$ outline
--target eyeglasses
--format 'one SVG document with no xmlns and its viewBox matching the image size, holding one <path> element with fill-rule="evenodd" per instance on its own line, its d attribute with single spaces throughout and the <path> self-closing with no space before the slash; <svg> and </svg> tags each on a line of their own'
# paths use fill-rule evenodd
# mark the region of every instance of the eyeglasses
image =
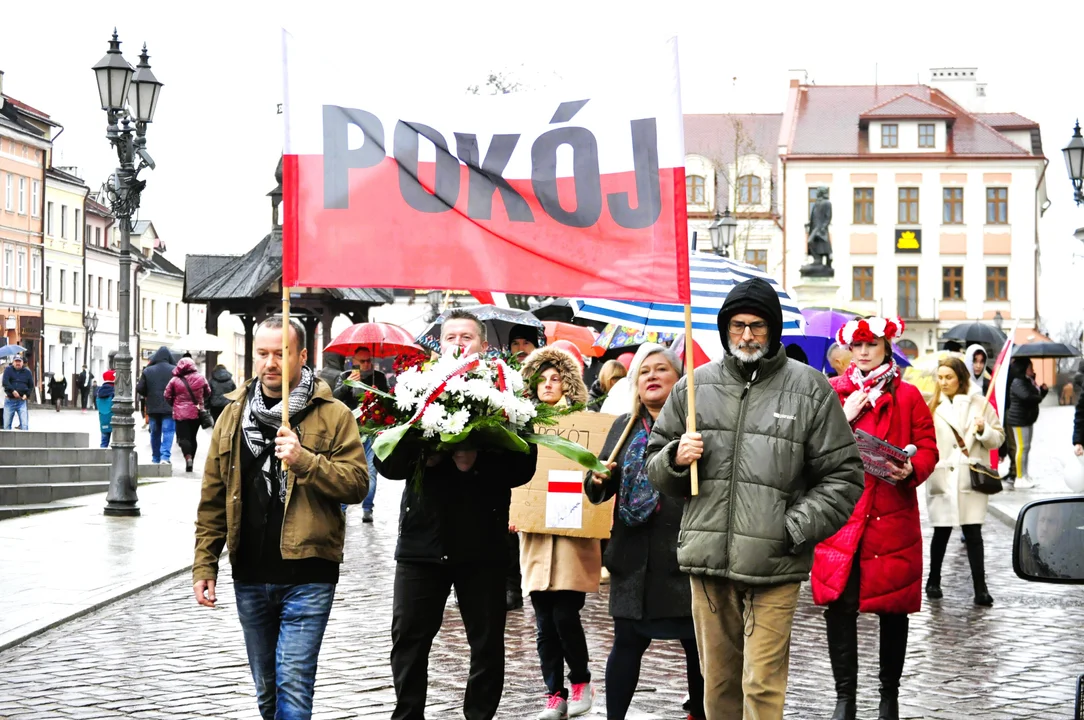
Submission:
<svg viewBox="0 0 1084 720">
<path fill-rule="evenodd" d="M 357 363 L 360 364 L 370 364 L 373 362 L 372 358 L 362 358 L 354 361 Z"/>
<path fill-rule="evenodd" d="M 732 320 L 729 324 L 729 331 L 731 335 L 738 336 L 743 336 L 747 328 L 751 331 L 754 337 L 762 337 L 768 334 L 768 327 L 766 322 L 762 321 L 756 321 L 752 323 L 746 323 Z"/>
</svg>

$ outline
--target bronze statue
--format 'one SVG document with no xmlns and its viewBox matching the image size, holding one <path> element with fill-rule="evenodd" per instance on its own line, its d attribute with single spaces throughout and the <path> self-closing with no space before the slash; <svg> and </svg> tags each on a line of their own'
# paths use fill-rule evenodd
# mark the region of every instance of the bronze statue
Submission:
<svg viewBox="0 0 1084 720">
<path fill-rule="evenodd" d="M 812 262 L 802 267 L 800 273 L 804 276 L 834 276 L 832 265 L 832 249 L 830 239 L 829 227 L 832 217 L 832 207 L 828 197 L 828 188 L 822 186 L 816 190 L 816 200 L 811 209 L 809 223 L 805 226 L 807 233 L 807 254 L 812 257 Z"/>
</svg>

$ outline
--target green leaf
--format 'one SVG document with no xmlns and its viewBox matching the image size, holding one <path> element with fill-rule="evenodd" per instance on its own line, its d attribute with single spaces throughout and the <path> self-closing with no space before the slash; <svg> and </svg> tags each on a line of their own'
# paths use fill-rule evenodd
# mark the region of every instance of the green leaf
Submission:
<svg viewBox="0 0 1084 720">
<path fill-rule="evenodd" d="M 395 396 L 371 386 L 361 382 L 347 379 L 343 381 L 343 384 L 347 386 L 366 390 L 386 399 L 395 400 Z"/>
<path fill-rule="evenodd" d="M 522 438 L 528 442 L 548 448 L 592 471 L 606 474 L 607 469 L 595 455 L 580 445 L 565 438 L 551 434 L 528 434 Z"/>
<path fill-rule="evenodd" d="M 402 424 L 380 432 L 377 436 L 373 444 L 373 450 L 375 455 L 382 461 L 387 459 L 398 444 L 410 429 L 412 425 Z"/>
<path fill-rule="evenodd" d="M 440 438 L 441 443 L 446 444 L 457 444 L 466 440 L 472 432 L 472 428 L 468 428 L 457 434 L 441 433 Z"/>
<path fill-rule="evenodd" d="M 476 429 L 475 432 L 486 438 L 487 442 L 492 445 L 505 450 L 525 453 L 529 451 L 529 447 L 526 441 L 503 425 L 493 425 Z"/>
</svg>

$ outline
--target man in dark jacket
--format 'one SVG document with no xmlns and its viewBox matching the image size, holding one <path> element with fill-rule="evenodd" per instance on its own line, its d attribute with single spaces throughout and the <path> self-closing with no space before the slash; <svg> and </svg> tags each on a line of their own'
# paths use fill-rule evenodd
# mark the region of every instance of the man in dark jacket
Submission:
<svg viewBox="0 0 1084 720">
<path fill-rule="evenodd" d="M 787 684 L 791 628 L 801 582 L 809 578 L 815 545 L 838 531 L 849 518 L 864 488 L 863 466 L 854 437 L 836 395 L 822 373 L 788 359 L 781 346 L 782 312 L 775 290 L 766 282 L 756 277 L 732 288 L 719 313 L 718 324 L 727 356 L 696 370 L 698 433 L 686 433 L 687 377 L 677 382 L 652 431 L 647 451 L 649 478 L 663 494 L 686 500 L 677 552 L 681 570 L 692 575 L 692 609 L 705 684 L 705 708 L 709 720 L 743 717 L 781 718 Z M 698 461 L 699 494 L 691 493 L 690 466 Z"/>
<path fill-rule="evenodd" d="M 388 382 L 384 373 L 375 370 L 372 352 L 367 348 L 359 348 L 355 351 L 352 361 L 352 369 L 339 374 L 333 396 L 344 403 L 352 410 L 356 410 L 365 391 L 345 384 L 346 380 L 360 382 L 384 392 L 388 391 Z M 374 462 L 371 437 L 365 437 L 364 446 L 369 469 L 369 489 L 368 494 L 362 504 L 363 514 L 362 523 L 372 523 L 374 500 L 377 487 L 377 472 Z"/>
<path fill-rule="evenodd" d="M 171 464 L 171 450 L 174 438 L 175 428 L 171 405 L 165 400 L 165 389 L 172 377 L 175 366 L 172 361 L 172 356 L 167 346 L 161 346 L 153 355 L 149 365 L 140 376 L 136 389 L 137 393 L 146 399 L 146 410 L 150 426 L 152 457 L 152 463 Z"/>
<path fill-rule="evenodd" d="M 1084 456 L 1084 391 L 1078 397 L 1075 411 L 1073 437 L 1074 451 L 1077 456 Z"/>
<path fill-rule="evenodd" d="M 496 713 L 504 686 L 505 575 L 507 559 L 506 540 L 512 487 L 529 483 L 536 469 L 537 451 L 533 444 L 529 453 L 467 450 L 425 458 L 420 484 L 412 480 L 422 458 L 417 445 L 405 439 L 385 461 L 376 460 L 377 469 L 387 478 L 407 480 L 402 497 L 394 583 L 391 662 L 397 702 L 391 720 L 424 720 L 430 647 L 441 625 L 448 594 L 454 585 L 471 652 L 470 674 L 467 680 L 463 712 L 466 720 L 490 720 Z M 485 327 L 473 314 L 453 309 L 441 327 L 441 352 L 459 348 L 467 355 L 486 349 Z"/>
<path fill-rule="evenodd" d="M 1029 358 L 1016 358 L 1012 360 L 1013 371 L 1008 393 L 1011 399 L 1006 411 L 1005 425 L 1013 435 L 1011 468 L 1009 478 L 1008 489 L 1030 489 L 1036 486 L 1027 471 L 1034 424 L 1038 420 L 1040 402 L 1047 396 L 1048 389 L 1047 385 L 1036 386 L 1034 369 Z"/>
<path fill-rule="evenodd" d="M 5 402 L 3 416 L 3 427 L 8 430 L 12 429 L 13 421 L 17 414 L 21 430 L 28 430 L 28 400 L 33 390 L 34 381 L 32 372 L 27 368 L 21 355 L 16 355 L 4 370 L 2 380 L 5 397 Z"/>
<path fill-rule="evenodd" d="M 225 396 L 236 389 L 236 385 L 231 374 L 224 365 L 218 363 L 212 372 L 210 380 L 211 396 L 207 404 L 208 409 L 216 422 L 224 409 L 230 404 L 230 400 Z"/>
<path fill-rule="evenodd" d="M 84 413 L 87 409 L 87 403 L 90 393 L 91 385 L 95 377 L 84 364 L 81 371 L 76 378 L 76 388 L 78 392 L 80 401 L 80 407 Z"/>
</svg>

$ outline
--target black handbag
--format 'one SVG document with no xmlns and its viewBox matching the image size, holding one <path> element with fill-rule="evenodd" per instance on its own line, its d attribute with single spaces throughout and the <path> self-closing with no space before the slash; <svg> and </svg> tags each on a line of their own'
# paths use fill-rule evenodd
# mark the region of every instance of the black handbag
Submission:
<svg viewBox="0 0 1084 720">
<path fill-rule="evenodd" d="M 1003 489 L 1002 481 L 997 471 L 980 463 L 969 463 L 969 468 L 972 491 L 990 495 L 1000 493 Z M 964 456 L 970 459 L 968 451 L 958 432 L 946 422 L 954 435 Z"/>
<path fill-rule="evenodd" d="M 209 429 L 214 427 L 214 419 L 209 410 L 203 407 L 203 405 L 197 401 L 195 395 L 185 377 L 181 376 L 180 378 L 188 391 L 193 404 L 198 408 L 198 417 L 200 424 L 203 429 Z"/>
</svg>

